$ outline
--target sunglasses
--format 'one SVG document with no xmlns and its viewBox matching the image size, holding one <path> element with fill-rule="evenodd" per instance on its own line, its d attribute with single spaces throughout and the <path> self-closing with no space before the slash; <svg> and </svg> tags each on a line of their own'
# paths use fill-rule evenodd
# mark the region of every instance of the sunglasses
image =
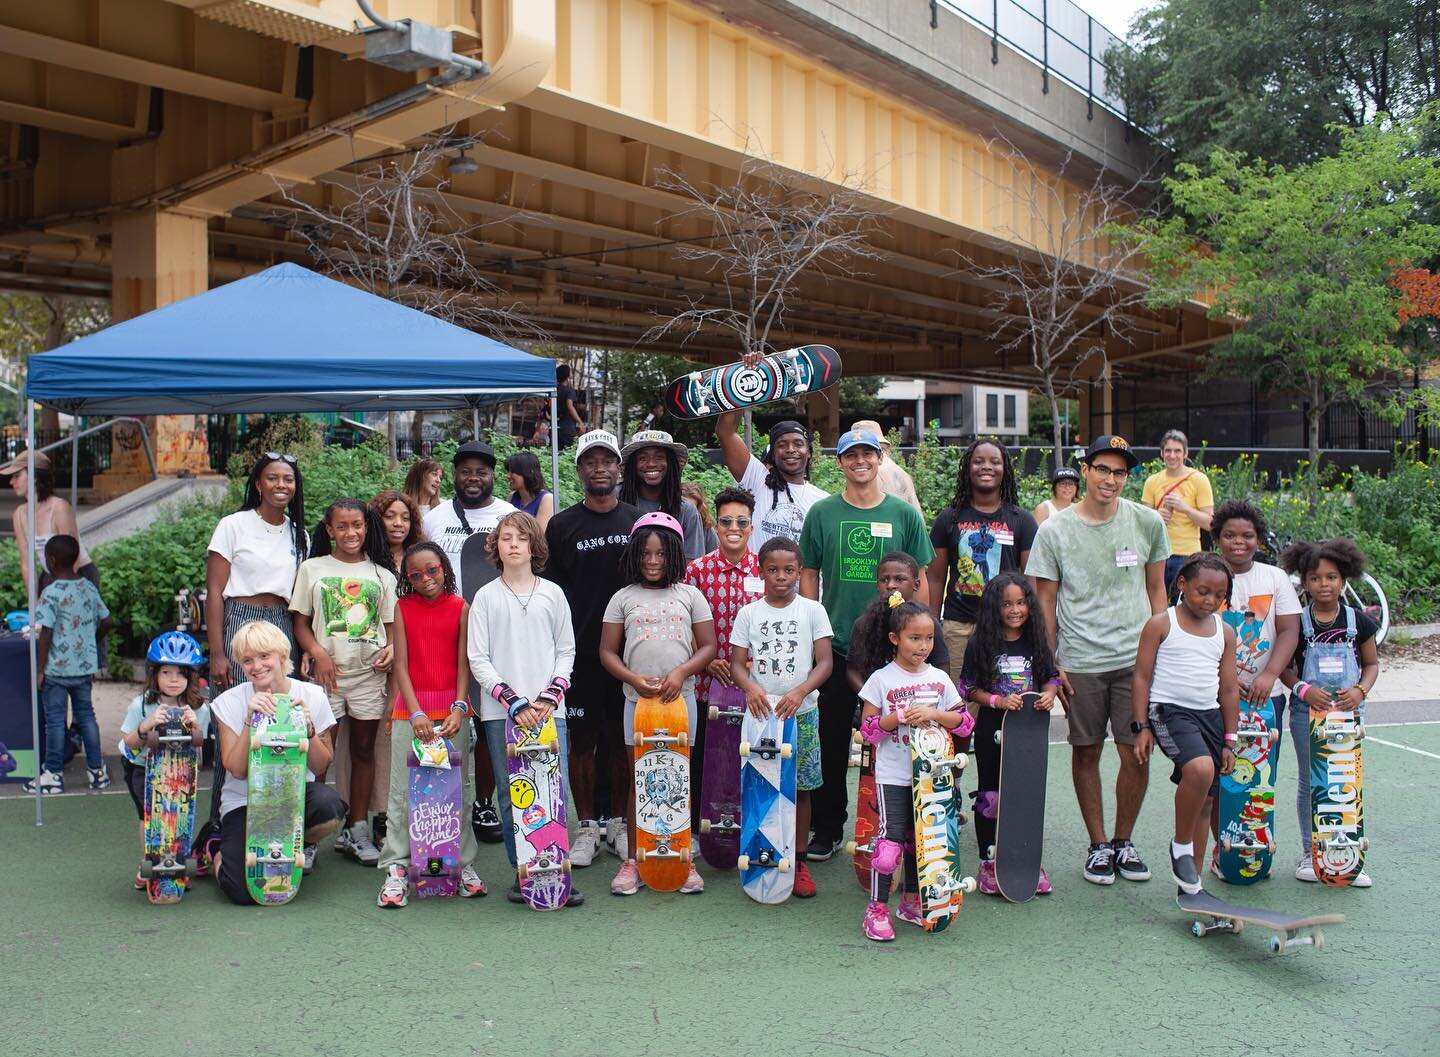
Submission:
<svg viewBox="0 0 1440 1057">
<path fill-rule="evenodd" d="M 717 519 L 717 524 L 721 527 L 727 528 L 734 526 L 742 529 L 750 526 L 752 522 L 750 518 L 741 516 L 740 517 L 722 516 Z"/>
<path fill-rule="evenodd" d="M 281 461 L 293 466 L 298 466 L 298 461 L 296 457 L 289 454 L 272 451 L 268 451 L 264 453 L 264 458 L 268 461 Z"/>
<path fill-rule="evenodd" d="M 418 570 L 409 570 L 406 574 L 407 580 L 411 583 L 418 583 L 425 578 L 436 578 L 441 576 L 443 572 L 442 566 L 438 564 L 429 564 Z"/>
</svg>

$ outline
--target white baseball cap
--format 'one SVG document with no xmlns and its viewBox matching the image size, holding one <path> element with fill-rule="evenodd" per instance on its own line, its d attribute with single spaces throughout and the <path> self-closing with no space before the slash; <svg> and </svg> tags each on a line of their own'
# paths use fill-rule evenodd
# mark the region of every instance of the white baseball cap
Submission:
<svg viewBox="0 0 1440 1057">
<path fill-rule="evenodd" d="M 597 446 L 605 448 L 615 454 L 618 459 L 622 456 L 618 439 L 608 431 L 599 429 L 586 432 L 579 437 L 577 442 L 576 463 L 587 450 Z"/>
</svg>

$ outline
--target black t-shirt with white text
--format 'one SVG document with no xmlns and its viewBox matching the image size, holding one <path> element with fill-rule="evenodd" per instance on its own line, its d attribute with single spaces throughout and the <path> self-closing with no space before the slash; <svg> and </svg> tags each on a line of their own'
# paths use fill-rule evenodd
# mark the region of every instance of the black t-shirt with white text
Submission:
<svg viewBox="0 0 1440 1057">
<path fill-rule="evenodd" d="M 578 662 L 597 661 L 604 612 L 612 595 L 624 585 L 620 570 L 620 561 L 632 527 L 642 514 L 634 506 L 622 502 L 605 514 L 593 512 L 581 503 L 555 514 L 544 532 L 550 555 L 542 574 L 562 588 L 571 609 Z"/>
</svg>

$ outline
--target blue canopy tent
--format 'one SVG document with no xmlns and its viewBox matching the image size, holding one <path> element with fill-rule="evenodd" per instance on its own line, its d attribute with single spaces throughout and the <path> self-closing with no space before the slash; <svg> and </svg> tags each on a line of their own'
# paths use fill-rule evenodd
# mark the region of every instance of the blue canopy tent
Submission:
<svg viewBox="0 0 1440 1057">
<path fill-rule="evenodd" d="M 473 409 L 500 399 L 538 393 L 550 393 L 552 481 L 559 502 L 558 422 L 556 364 L 287 262 L 140 316 L 30 359 L 27 379 L 29 476 L 34 478 L 34 408 L 37 402 L 74 415 L 125 415 Z M 39 767 L 36 649 L 31 641 L 32 709 Z M 35 524 L 35 495 L 29 489 L 29 524 Z M 29 607 L 36 610 L 35 577 L 30 577 Z M 44 822 L 37 782 L 36 825 Z"/>
</svg>

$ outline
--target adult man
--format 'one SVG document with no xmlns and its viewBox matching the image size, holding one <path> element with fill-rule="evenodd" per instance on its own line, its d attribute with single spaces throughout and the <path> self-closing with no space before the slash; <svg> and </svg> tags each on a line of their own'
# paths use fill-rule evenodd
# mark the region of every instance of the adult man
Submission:
<svg viewBox="0 0 1440 1057">
<path fill-rule="evenodd" d="M 558 444 L 561 449 L 567 448 L 575 440 L 577 435 L 585 426 L 584 416 L 579 411 L 577 405 L 578 397 L 576 391 L 569 383 L 572 368 L 567 364 L 562 364 L 557 367 L 556 374 L 557 383 L 558 431 Z"/>
<path fill-rule="evenodd" d="M 579 436 L 576 457 L 577 474 L 585 494 L 582 500 L 555 515 L 544 532 L 551 557 L 543 574 L 561 587 L 569 603 L 575 632 L 576 661 L 566 705 L 570 740 L 569 776 L 580 829 L 571 847 L 571 861 L 577 866 L 589 866 L 598 848 L 600 835 L 595 807 L 595 780 L 597 756 L 609 767 L 612 813 L 619 816 L 622 830 L 630 763 L 622 736 L 623 688 L 599 663 L 599 647 L 604 611 L 612 595 L 624 585 L 619 563 L 640 510 L 619 500 L 615 491 L 621 475 L 621 450 L 617 439 L 605 430 L 594 430 Z"/>
<path fill-rule="evenodd" d="M 704 526 L 698 510 L 691 501 L 681 495 L 682 468 L 688 457 L 688 448 L 663 430 L 641 430 L 620 450 L 623 464 L 619 495 L 620 500 L 637 508 L 641 513 L 662 512 L 679 520 L 684 536 L 684 553 L 687 563 L 706 553 Z"/>
<path fill-rule="evenodd" d="M 1062 683 L 1066 692 L 1073 782 L 1090 843 L 1083 876 L 1094 884 L 1112 885 L 1116 872 L 1128 880 L 1149 880 L 1150 872 L 1129 840 L 1148 785 L 1148 767 L 1138 762 L 1130 749 L 1139 730 L 1131 718 L 1131 686 L 1140 633 L 1147 619 L 1167 609 L 1163 564 L 1170 551 L 1163 523 L 1154 511 L 1119 497 L 1126 480 L 1139 461 L 1122 437 L 1106 435 L 1093 441 L 1082 463 L 1086 487 L 1083 500 L 1051 517 L 1039 526 L 1025 571 L 1034 581 L 1049 634 L 1058 646 Z M 1099 764 L 1108 725 L 1121 761 L 1115 789 L 1117 805 L 1113 839 L 1106 841 Z"/>
<path fill-rule="evenodd" d="M 882 492 L 876 480 L 883 450 L 877 433 L 853 429 L 840 437 L 836 457 L 846 481 L 844 491 L 816 502 L 807 513 L 800 541 L 802 559 L 801 594 L 821 601 L 833 627 L 834 670 L 819 692 L 822 785 L 812 796 L 813 837 L 806 851 L 809 860 L 827 860 L 842 843 L 847 816 L 847 769 L 856 698 L 846 678 L 847 656 L 852 626 L 876 594 L 876 574 L 881 554 L 898 549 L 912 555 L 923 570 L 935 555 L 919 513 L 900 500 Z M 923 604 L 930 604 L 924 577 L 914 598 Z"/>
<path fill-rule="evenodd" d="M 738 485 L 755 497 L 755 525 L 749 541 L 749 548 L 756 553 L 773 536 L 783 536 L 798 542 L 808 509 L 829 494 L 809 481 L 811 454 L 808 432 L 798 421 L 784 420 L 772 427 L 764 459 L 757 459 L 737 430 L 740 412 L 730 412 L 718 417 L 716 432 L 728 469 Z"/>
<path fill-rule="evenodd" d="M 1161 437 L 1161 455 L 1165 467 L 1145 480 L 1142 496 L 1142 504 L 1158 511 L 1165 524 L 1171 550 L 1165 569 L 1165 585 L 1168 592 L 1184 561 L 1201 550 L 1201 531 L 1210 531 L 1214 507 L 1213 489 L 1208 478 L 1201 470 L 1186 465 L 1188 441 L 1184 433 L 1171 429 Z"/>
<path fill-rule="evenodd" d="M 882 456 L 877 478 L 881 491 L 909 503 L 923 518 L 924 512 L 919 500 L 913 480 L 906 470 L 890 457 L 891 441 L 875 420 L 862 420 L 854 423 L 850 430 L 868 431 L 879 437 L 882 445 Z"/>
</svg>

